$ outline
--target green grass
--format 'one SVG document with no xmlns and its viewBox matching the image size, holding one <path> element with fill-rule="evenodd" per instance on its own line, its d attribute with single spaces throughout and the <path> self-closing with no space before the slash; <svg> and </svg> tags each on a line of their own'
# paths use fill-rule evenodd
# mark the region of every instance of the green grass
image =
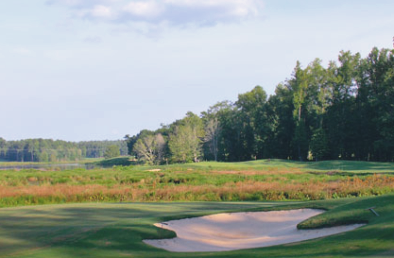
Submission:
<svg viewBox="0 0 394 258">
<path fill-rule="evenodd" d="M 394 195 L 385 195 L 380 197 L 317 201 L 311 202 L 237 202 L 227 203 L 197 202 L 181 203 L 177 202 L 167 203 L 103 203 L 48 205 L 0 209 L 0 257 L 37 257 L 41 258 L 52 257 L 184 257 L 367 257 L 394 257 Z M 213 253 L 172 253 L 146 245 L 141 240 L 173 237 L 175 233 L 154 227 L 153 223 L 174 219 L 197 216 L 228 211 L 254 211 L 278 209 L 292 209 L 295 208 L 321 208 L 329 211 L 301 224 L 300 227 L 317 228 L 322 226 L 344 224 L 356 222 L 369 222 L 366 226 L 353 231 L 323 238 L 296 243 L 273 247 Z M 371 206 L 376 206 L 376 211 L 381 215 L 377 217 L 365 209 Z"/>
<path fill-rule="evenodd" d="M 131 159 L 128 155 L 127 157 L 119 157 L 108 159 L 100 160 L 96 162 L 92 163 L 99 166 L 107 167 L 118 166 L 129 166 L 135 163 L 136 162 L 131 161 Z"/>
<path fill-rule="evenodd" d="M 271 159 L 262 160 L 241 162 L 205 162 L 181 165 L 181 167 L 190 167 L 204 169 L 212 169 L 253 170 L 282 169 L 299 169 L 303 171 L 311 171 L 328 172 L 332 171 L 339 172 L 343 171 L 357 173 L 394 173 L 394 163 L 386 162 L 376 162 L 354 161 L 322 161 L 316 162 L 312 161 L 308 162 L 304 162 L 285 160 Z"/>
<path fill-rule="evenodd" d="M 175 164 L 155 166 L 149 166 L 145 165 L 138 166 L 141 170 L 145 170 L 155 168 L 159 168 L 165 170 L 181 170 L 193 169 L 201 171 L 222 170 L 232 170 L 236 171 L 249 170 L 292 169 L 298 169 L 307 172 L 315 171 L 320 172 L 341 172 L 364 173 L 394 173 L 394 163 L 386 162 L 345 161 L 336 160 L 336 161 L 303 162 L 287 160 L 270 159 L 261 160 L 240 162 L 203 162 L 197 163 Z M 80 161 L 76 161 L 76 163 L 88 163 L 100 165 L 107 167 L 112 166 L 126 166 L 135 165 L 135 162 L 131 161 L 130 156 L 120 157 L 105 160 L 101 158 L 97 158 L 85 159 Z M 0 162 L 0 166 L 6 166 L 29 165 L 50 164 L 73 163 L 73 162 L 69 161 L 65 162 Z"/>
<path fill-rule="evenodd" d="M 301 162 L 282 160 L 262 160 L 232 163 L 208 162 L 154 166 L 120 166 L 126 158 L 107 160 L 110 168 L 89 170 L 79 169 L 60 171 L 41 171 L 30 169 L 0 171 L 0 207 L 10 207 L 0 209 L 0 257 L 210 257 L 394 257 L 394 194 L 394 181 L 394 163 L 343 161 Z M 288 209 L 296 208 L 317 208 L 329 210 L 323 214 L 299 224 L 299 228 L 316 228 L 368 221 L 368 225 L 351 232 L 305 242 L 274 247 L 218 253 L 172 253 L 145 245 L 141 239 L 164 238 L 174 237 L 174 233 L 153 227 L 153 223 L 173 219 L 230 211 Z M 381 216 L 377 217 L 365 208 L 374 206 Z M 267 200 L 286 200 L 286 202 L 267 202 Z M 234 202 L 192 202 L 197 201 L 229 201 Z M 264 201 L 260 202 L 239 202 L 235 201 Z M 157 168 L 161 171 L 149 171 Z"/>
<path fill-rule="evenodd" d="M 394 192 L 394 163 L 373 163 L 349 161 L 297 162 L 284 160 L 259 160 L 246 162 L 232 163 L 208 162 L 154 166 L 115 166 L 108 168 L 99 168 L 91 170 L 77 169 L 58 171 L 41 171 L 33 169 L 11 170 L 0 170 L 0 207 L 5 207 L 29 205 L 101 201 L 108 202 L 131 201 L 236 201 L 315 200 L 348 197 L 377 196 Z M 127 157 L 108 160 L 111 164 L 128 161 Z M 336 167 L 343 167 L 347 170 L 332 170 Z"/>
</svg>

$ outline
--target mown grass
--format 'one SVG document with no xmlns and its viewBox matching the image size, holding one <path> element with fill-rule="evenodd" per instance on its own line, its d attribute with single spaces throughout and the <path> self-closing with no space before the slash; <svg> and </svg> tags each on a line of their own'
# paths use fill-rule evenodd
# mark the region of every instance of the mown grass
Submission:
<svg viewBox="0 0 394 258">
<path fill-rule="evenodd" d="M 210 202 L 168 203 L 113 203 L 50 205 L 10 208 L 1 209 L 0 216 L 0 257 L 38 257 L 42 258 L 51 257 L 182 257 L 365 257 L 393 257 L 394 225 L 394 195 L 386 195 L 381 197 L 358 198 L 304 202 L 245 202 L 241 203 L 231 202 L 214 203 Z M 327 212 L 303 222 L 300 227 L 314 228 L 358 222 L 365 222 L 369 224 L 356 230 L 332 236 L 296 243 L 272 247 L 213 253 L 172 253 L 146 245 L 141 240 L 146 239 L 157 239 L 175 237 L 174 233 L 154 227 L 153 223 L 176 219 L 230 211 L 253 211 L 285 209 L 297 209 L 300 208 L 318 208 L 327 210 Z M 375 210 L 380 214 L 379 218 L 365 209 L 371 206 L 376 206 Z"/>
<path fill-rule="evenodd" d="M 297 169 L 306 172 L 340 172 L 363 173 L 394 173 L 394 163 L 386 162 L 376 162 L 354 161 L 334 161 L 304 162 L 287 160 L 268 159 L 264 160 L 241 162 L 205 162 L 181 165 L 175 165 L 173 166 L 186 167 L 191 167 L 203 169 L 220 170 L 273 170 L 277 169 L 281 170 L 286 169 Z"/>
<path fill-rule="evenodd" d="M 263 160 L 259 161 L 236 163 L 220 163 L 210 162 L 163 166 L 115 166 L 110 168 L 89 170 L 79 169 L 60 171 L 41 171 L 32 169 L 0 171 L 0 207 L 21 206 L 25 205 L 88 202 L 96 201 L 103 202 L 154 201 L 256 201 L 297 200 L 312 200 L 333 199 L 346 197 L 377 196 L 394 192 L 394 165 L 390 163 L 341 162 L 343 166 L 347 166 L 350 170 L 336 171 L 322 169 L 337 166 L 338 161 L 326 162 L 299 162 L 276 160 Z"/>
</svg>

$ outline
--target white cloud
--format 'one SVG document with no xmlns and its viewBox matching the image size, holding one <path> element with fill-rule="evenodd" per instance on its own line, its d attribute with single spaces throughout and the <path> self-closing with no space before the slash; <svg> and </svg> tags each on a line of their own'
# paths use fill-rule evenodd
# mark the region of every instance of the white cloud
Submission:
<svg viewBox="0 0 394 258">
<path fill-rule="evenodd" d="M 259 1 L 251 0 L 198 0 L 200 1 L 192 0 L 164 0 L 165 4 L 191 9 L 197 8 L 212 9 L 220 10 L 230 16 L 234 15 L 240 17 L 245 17 L 250 15 L 255 16 L 259 14 L 259 9 L 263 6 Z"/>
<path fill-rule="evenodd" d="M 258 17 L 261 13 L 262 9 L 262 3 L 258 0 L 184 0 L 163 0 L 167 8 L 167 19 L 174 24 L 184 24 L 211 25 L 218 23 L 235 22 L 245 19 L 254 18 Z"/>
<path fill-rule="evenodd" d="M 53 0 L 47 0 L 48 5 L 59 4 L 68 7 L 75 17 L 96 20 L 127 24 L 128 23 L 145 23 L 149 26 L 156 27 L 160 24 L 167 24 L 171 26 L 183 26 L 187 25 L 200 26 L 210 26 L 221 23 L 237 22 L 241 20 L 260 17 L 262 9 L 262 0 L 147 0 L 145 1 L 139 0 Z"/>
<path fill-rule="evenodd" d="M 46 3 L 48 5 L 61 5 L 70 7 L 75 8 L 91 8 L 98 5 L 110 5 L 115 3 L 119 1 L 120 0 L 47 0 Z"/>
<path fill-rule="evenodd" d="M 145 17 L 149 18 L 151 17 L 155 17 L 161 14 L 164 10 L 163 6 L 162 6 L 155 1 L 139 1 L 137 2 L 132 2 L 127 5 L 123 8 L 124 11 L 132 15 L 138 16 L 141 17 Z"/>
<path fill-rule="evenodd" d="M 103 5 L 96 5 L 98 6 L 94 6 L 91 12 L 91 14 L 93 17 L 102 18 L 111 18 L 113 15 L 111 8 Z"/>
</svg>

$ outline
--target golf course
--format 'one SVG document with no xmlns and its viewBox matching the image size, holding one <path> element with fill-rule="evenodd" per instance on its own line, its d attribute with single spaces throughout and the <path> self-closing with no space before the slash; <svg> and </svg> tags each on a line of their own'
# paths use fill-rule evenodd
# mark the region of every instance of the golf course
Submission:
<svg viewBox="0 0 394 258">
<path fill-rule="evenodd" d="M 1 185 L 0 234 L 0 257 L 390 257 L 394 256 L 394 165 L 390 163 L 345 161 L 301 162 L 282 160 L 260 160 L 247 162 L 231 163 L 203 162 L 199 163 L 155 166 L 118 166 L 90 170 L 78 169 L 59 171 L 35 170 L 0 170 Z M 224 213 L 293 210 L 312 209 L 326 211 L 297 224 L 298 230 L 318 229 L 355 224 L 364 224 L 355 230 L 305 241 L 267 247 L 218 252 L 171 252 L 143 243 L 147 239 L 168 239 L 176 237 L 176 233 L 153 225 L 168 221 Z"/>
<path fill-rule="evenodd" d="M 40 0 L 36 1 L 0 1 L 0 122 L 0 258 L 271 258 L 394 258 L 394 1 L 349 0 L 345 1 L 207 0 Z"/>
</svg>

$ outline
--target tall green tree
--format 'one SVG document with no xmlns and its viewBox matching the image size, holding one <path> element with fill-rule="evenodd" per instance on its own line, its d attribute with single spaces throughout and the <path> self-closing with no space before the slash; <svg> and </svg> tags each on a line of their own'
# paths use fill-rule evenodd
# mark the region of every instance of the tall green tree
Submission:
<svg viewBox="0 0 394 258">
<path fill-rule="evenodd" d="M 215 134 L 219 138 L 214 138 L 215 142 L 217 141 L 217 160 L 222 161 L 236 161 L 241 160 L 242 152 L 241 148 L 242 144 L 241 139 L 242 123 L 239 116 L 239 111 L 235 104 L 229 101 L 221 101 L 210 107 L 207 111 L 202 113 L 203 120 L 205 121 L 205 126 L 211 120 L 217 120 L 219 124 Z M 205 158 L 216 159 L 212 155 L 211 142 L 205 142 Z"/>
<path fill-rule="evenodd" d="M 111 146 L 108 146 L 104 154 L 105 159 L 108 159 L 120 156 L 120 151 L 118 146 L 114 145 L 109 145 Z"/>
<path fill-rule="evenodd" d="M 394 104 L 393 91 L 394 63 L 393 50 L 384 49 L 380 50 L 374 47 L 368 57 L 362 60 L 359 71 L 358 95 L 356 100 L 358 105 L 358 112 L 362 113 L 364 120 L 360 121 L 360 135 L 362 138 L 362 145 L 357 147 L 360 151 L 359 157 L 367 160 L 371 159 L 385 161 L 392 159 L 393 153 L 393 119 L 394 113 L 393 102 Z"/>
<path fill-rule="evenodd" d="M 329 76 L 327 81 L 331 92 L 330 104 L 325 115 L 325 122 L 328 140 L 328 147 L 330 151 L 330 159 L 351 159 L 354 152 L 358 152 L 357 148 L 357 143 L 355 139 L 360 137 L 359 134 L 361 118 L 360 113 L 356 114 L 357 106 L 356 108 L 357 84 L 357 72 L 359 68 L 360 58 L 359 54 L 352 55 L 349 51 L 345 52 L 342 51 L 338 57 L 339 63 L 339 67 L 334 63 L 330 63 L 328 70 Z"/>
<path fill-rule="evenodd" d="M 267 138 L 268 132 L 267 118 L 265 108 L 265 104 L 268 96 L 261 86 L 257 86 L 251 91 L 243 94 L 239 94 L 237 102 L 235 103 L 239 111 L 239 118 L 242 124 L 241 134 L 240 136 L 242 143 L 242 159 L 247 160 L 251 158 L 264 158 L 265 142 Z"/>
<path fill-rule="evenodd" d="M 308 135 L 306 131 L 307 130 L 306 121 L 306 108 L 307 104 L 305 102 L 307 98 L 308 88 L 308 75 L 307 71 L 301 68 L 301 65 L 298 61 L 294 70 L 293 77 L 289 82 L 291 88 L 293 93 L 293 101 L 294 109 L 293 114 L 295 122 L 295 131 L 292 143 L 294 147 L 295 152 L 295 156 L 300 160 L 305 160 L 308 154 L 309 146 Z"/>
<path fill-rule="evenodd" d="M 292 141 L 295 131 L 295 125 L 293 115 L 293 94 L 291 89 L 288 84 L 279 84 L 276 88 L 275 95 L 270 96 L 266 106 L 269 129 L 267 140 L 267 158 L 276 158 L 287 159 L 292 158 L 293 152 L 291 147 L 292 145 Z"/>
<path fill-rule="evenodd" d="M 172 156 L 172 160 L 176 162 L 198 162 L 200 157 L 202 156 L 202 145 L 203 139 L 205 135 L 203 123 L 201 119 L 196 115 L 191 112 L 188 112 L 185 118 L 181 120 L 175 122 L 172 126 L 173 130 L 170 136 L 168 145 Z"/>
</svg>

